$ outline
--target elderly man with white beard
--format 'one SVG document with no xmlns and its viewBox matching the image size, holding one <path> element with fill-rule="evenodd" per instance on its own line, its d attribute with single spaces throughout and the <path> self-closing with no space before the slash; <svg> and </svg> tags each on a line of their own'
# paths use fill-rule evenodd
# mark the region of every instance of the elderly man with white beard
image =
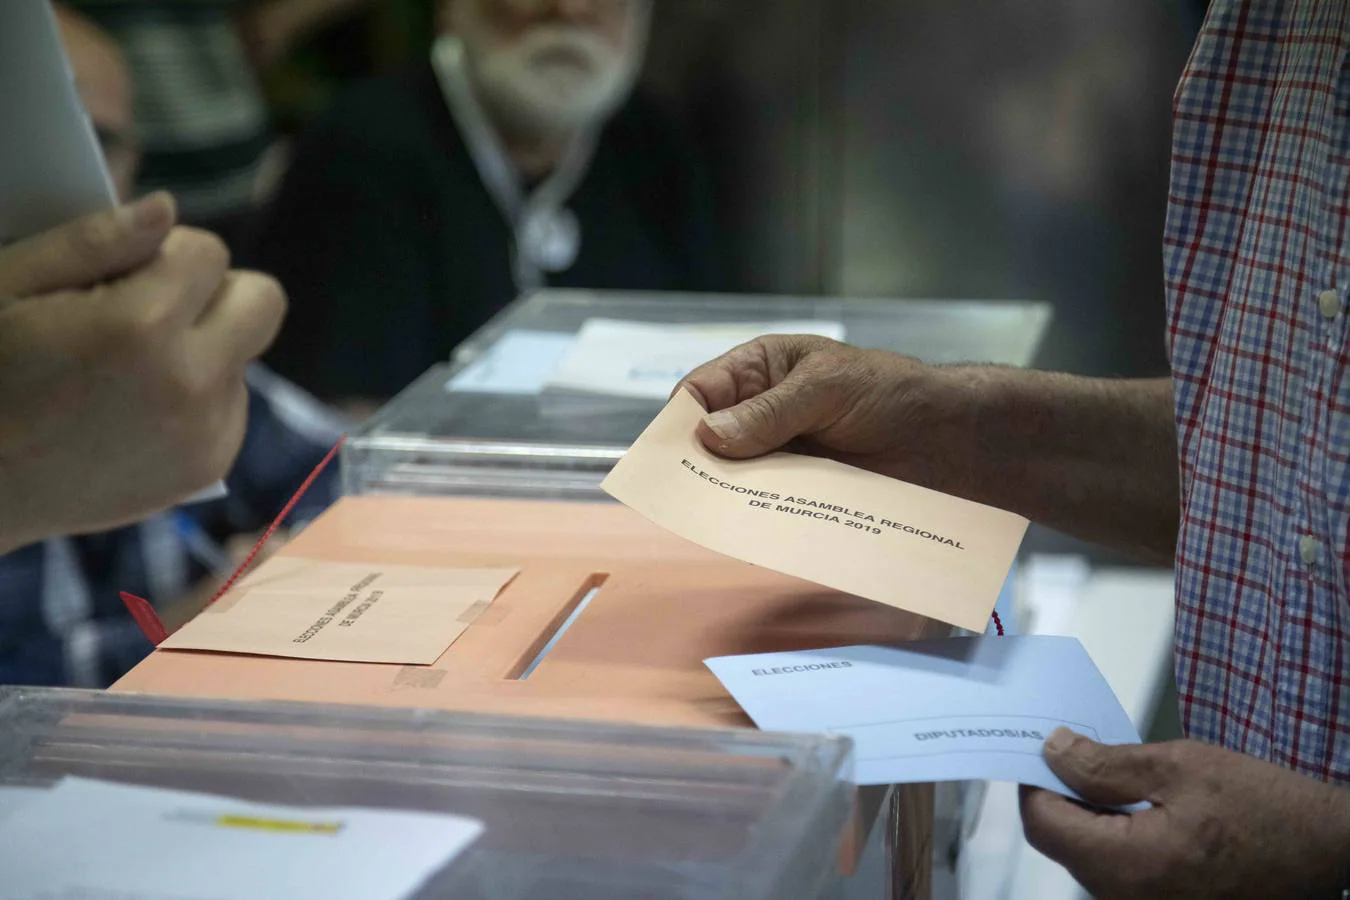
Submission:
<svg viewBox="0 0 1350 900">
<path fill-rule="evenodd" d="M 446 0 L 441 9 L 442 31 L 426 63 L 407 73 L 362 84 L 347 93 L 302 141 L 262 238 L 261 267 L 279 277 L 291 296 L 291 317 L 270 361 L 278 370 L 326 399 L 357 404 L 387 398 L 410 382 L 520 293 L 543 286 L 615 289 L 696 291 L 724 289 L 710 201 L 697 158 L 675 127 L 634 88 L 643 64 L 652 0 Z"/>
</svg>

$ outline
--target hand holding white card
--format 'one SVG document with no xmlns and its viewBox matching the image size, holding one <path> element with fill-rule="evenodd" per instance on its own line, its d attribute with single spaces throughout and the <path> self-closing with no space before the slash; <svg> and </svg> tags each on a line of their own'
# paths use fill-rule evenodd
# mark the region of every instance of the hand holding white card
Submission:
<svg viewBox="0 0 1350 900">
<path fill-rule="evenodd" d="M 37 234 L 81 217 L 116 205 L 116 192 L 92 124 L 83 108 L 62 43 L 51 2 L 22 1 L 0 3 L 0 117 L 5 138 L 0 141 L 0 246 Z M 226 484 L 220 482 L 188 498 L 185 503 L 203 502 L 227 496 Z"/>
<path fill-rule="evenodd" d="M 759 728 L 772 731 L 821 732 L 854 739 L 859 785 L 982 779 L 1028 784 L 1077 798 L 1051 771 L 1042 758 L 1042 746 L 1053 730 L 1062 725 L 1103 744 L 1139 743 L 1139 736 L 1127 714 L 1080 643 L 1071 637 L 1023 636 L 959 638 L 889 647 L 870 646 L 715 658 L 705 662 Z"/>
</svg>

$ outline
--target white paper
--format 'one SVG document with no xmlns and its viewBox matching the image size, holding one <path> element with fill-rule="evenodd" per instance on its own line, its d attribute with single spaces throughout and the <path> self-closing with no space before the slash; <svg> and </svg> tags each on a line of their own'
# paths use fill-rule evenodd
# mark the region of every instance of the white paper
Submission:
<svg viewBox="0 0 1350 900">
<path fill-rule="evenodd" d="M 760 729 L 777 731 L 820 732 L 851 737 L 855 742 L 858 785 L 967 780 L 1013 781 L 1076 797 L 1050 770 L 1042 758 L 1043 741 L 1060 725 L 1105 744 L 1139 743 L 1139 736 L 1123 708 L 1080 643 L 1072 637 L 1039 636 L 954 638 L 888 647 L 867 646 L 715 658 L 705 662 Z"/>
<path fill-rule="evenodd" d="M 578 334 L 577 340 L 547 383 L 548 388 L 664 401 L 683 377 L 695 368 L 752 339 L 767 334 L 814 334 L 843 341 L 846 331 L 840 322 L 813 320 L 789 320 L 765 322 L 691 325 L 679 324 L 655 324 L 598 318 L 588 320 Z"/>
<path fill-rule="evenodd" d="M 40 788 L 9 786 L 0 786 L 0 824 L 16 815 L 32 801 L 44 795 L 46 789 Z"/>
<path fill-rule="evenodd" d="M 115 204 L 115 192 L 91 123 L 83 109 L 65 56 L 50 2 L 21 1 L 0 3 L 0 105 L 4 137 L 0 142 L 0 244 L 26 237 Z"/>
<path fill-rule="evenodd" d="M 518 329 L 507 332 L 483 354 L 450 379 L 445 388 L 450 392 L 537 395 L 577 339 L 575 334 L 524 329 Z"/>
<path fill-rule="evenodd" d="M 393 900 L 411 895 L 431 876 L 469 847 L 485 829 L 477 820 L 451 815 L 341 808 L 304 808 L 250 803 L 214 796 L 69 778 L 0 824 L 0 900 L 256 900 L 264 897 Z"/>
</svg>

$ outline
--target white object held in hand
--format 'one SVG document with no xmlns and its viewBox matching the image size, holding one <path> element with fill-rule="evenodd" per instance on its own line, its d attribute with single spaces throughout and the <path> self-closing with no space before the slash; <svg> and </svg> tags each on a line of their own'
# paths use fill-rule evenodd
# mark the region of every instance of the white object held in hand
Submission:
<svg viewBox="0 0 1350 900">
<path fill-rule="evenodd" d="M 773 731 L 820 732 L 851 737 L 856 745 L 858 785 L 961 780 L 1010 781 L 1039 787 L 1078 798 L 1050 769 L 1042 757 L 1043 742 L 1061 725 L 1104 744 L 1139 743 L 1139 737 L 1128 715 L 1081 644 L 1073 637 L 1039 636 L 954 638 L 892 647 L 870 646 L 725 657 L 706 660 L 706 664 L 760 728 Z"/>
<path fill-rule="evenodd" d="M 0 143 L 0 245 L 26 238 L 80 217 L 114 206 L 118 198 L 94 129 L 82 105 L 62 44 L 52 4 L 43 0 L 20 0 L 0 4 L 0 118 L 4 136 Z M 221 482 L 188 499 L 188 503 L 221 498 L 228 492 Z"/>
<path fill-rule="evenodd" d="M 116 204 L 116 193 L 93 127 L 83 109 L 63 49 L 51 3 L 25 0 L 0 5 L 0 122 L 4 123 L 5 140 L 0 141 L 0 244 L 18 240 Z"/>
</svg>

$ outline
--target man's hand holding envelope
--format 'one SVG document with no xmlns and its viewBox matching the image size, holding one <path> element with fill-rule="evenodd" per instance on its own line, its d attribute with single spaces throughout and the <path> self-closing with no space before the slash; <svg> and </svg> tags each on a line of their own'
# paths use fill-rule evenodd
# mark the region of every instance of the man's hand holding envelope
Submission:
<svg viewBox="0 0 1350 900">
<path fill-rule="evenodd" d="M 1165 379 L 1116 381 L 986 366 L 929 367 L 914 360 L 808 336 L 769 336 L 749 342 L 692 372 L 677 389 L 696 396 L 707 411 L 695 430 L 703 448 L 728 460 L 747 459 L 788 446 L 1014 512 L 1040 523 L 1171 564 L 1178 525 L 1177 443 L 1170 382 Z M 1343 789 L 1248 756 L 1193 741 L 1109 747 L 1063 729 L 1051 734 L 1042 754 L 1051 771 L 1081 796 L 1106 807 L 1148 802 L 1151 808 L 1128 815 L 1086 807 L 1043 789 L 1023 788 L 1022 815 L 1030 843 L 1065 866 L 1099 898 L 1150 896 L 1226 897 L 1337 896 L 1349 881 L 1350 804 Z"/>
</svg>

